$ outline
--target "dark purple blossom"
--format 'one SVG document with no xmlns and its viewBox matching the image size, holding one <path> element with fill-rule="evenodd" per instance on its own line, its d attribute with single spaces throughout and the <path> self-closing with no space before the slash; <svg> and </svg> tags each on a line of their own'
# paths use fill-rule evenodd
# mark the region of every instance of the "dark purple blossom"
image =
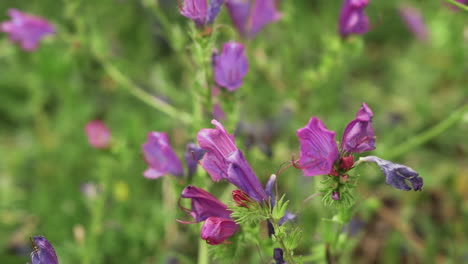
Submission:
<svg viewBox="0 0 468 264">
<path fill-rule="evenodd" d="M 93 147 L 96 148 L 101 149 L 109 147 L 111 139 L 111 135 L 110 131 L 105 124 L 101 121 L 97 120 L 93 120 L 93 121 L 88 122 L 85 127 L 85 132 L 87 136 L 89 144 Z"/>
<path fill-rule="evenodd" d="M 331 198 L 336 201 L 336 200 L 340 200 L 340 193 L 337 191 L 333 191 L 331 194 Z"/>
<path fill-rule="evenodd" d="M 54 249 L 52 245 L 42 236 L 35 236 L 33 239 L 34 246 L 34 250 L 31 254 L 31 263 L 34 264 L 59 264 L 58 259 Z"/>
<path fill-rule="evenodd" d="M 39 41 L 47 35 L 55 34 L 55 29 L 53 25 L 43 18 L 22 12 L 16 9 L 9 9 L 8 14 L 12 20 L 4 22 L 0 24 L 0 31 L 10 34 L 9 35 L 10 40 L 14 42 L 19 44 L 23 50 L 28 51 L 33 51 L 37 49 Z"/>
<path fill-rule="evenodd" d="M 192 177 L 195 174 L 198 163 L 203 157 L 205 153 L 205 151 L 193 143 L 190 143 L 186 145 L 186 151 L 184 155 L 188 171 L 188 177 Z"/>
<path fill-rule="evenodd" d="M 226 5 L 230 14 L 232 20 L 234 24 L 238 31 L 242 36 L 251 38 L 255 36 L 262 28 L 268 24 L 276 21 L 281 18 L 281 14 L 277 10 L 275 0 L 227 0 Z"/>
<path fill-rule="evenodd" d="M 213 119 L 211 123 L 217 127 L 214 129 L 201 129 L 197 136 L 199 146 L 207 152 L 201 162 L 202 167 L 208 172 L 214 181 L 218 181 L 221 179 L 225 179 L 235 185 L 253 199 L 260 203 L 267 198 L 265 191 L 248 163 L 242 153 L 237 147 L 235 143 L 232 135 L 229 135 L 221 123 Z"/>
<path fill-rule="evenodd" d="M 183 4 L 180 13 L 184 16 L 194 21 L 198 27 L 202 27 L 207 24 L 212 24 L 219 13 L 224 0 L 211 0 L 207 8 L 207 0 L 183 0 Z"/>
<path fill-rule="evenodd" d="M 242 85 L 243 78 L 247 74 L 248 70 L 248 62 L 245 53 L 243 44 L 235 42 L 229 42 L 224 44 L 221 54 L 217 54 L 213 55 L 214 69 L 214 76 L 216 83 L 220 86 L 225 88 L 230 91 L 234 91 Z"/>
<path fill-rule="evenodd" d="M 359 159 L 359 161 L 376 163 L 379 166 L 386 177 L 386 183 L 397 189 L 407 191 L 412 190 L 418 191 L 422 190 L 423 184 L 423 180 L 418 173 L 409 167 L 399 164 L 384 160 L 375 156 L 367 156 Z M 408 185 L 408 181 L 411 184 L 412 188 Z"/>
<path fill-rule="evenodd" d="M 275 264 L 286 264 L 286 262 L 284 260 L 283 254 L 283 250 L 280 248 L 274 248 L 274 252 L 273 257 L 275 261 Z"/>
<path fill-rule="evenodd" d="M 203 224 L 200 235 L 202 239 L 206 240 L 207 243 L 211 245 L 217 245 L 222 243 L 236 232 L 238 228 L 236 222 L 230 219 L 218 217 L 209 217 Z"/>
<path fill-rule="evenodd" d="M 340 15 L 339 22 L 339 32 L 342 37 L 346 37 L 350 34 L 366 34 L 369 30 L 369 21 L 367 16 L 364 11 L 368 4 L 370 0 L 344 0 Z"/>
<path fill-rule="evenodd" d="M 362 106 L 358 112 L 355 119 L 350 122 L 345 129 L 341 142 L 341 148 L 342 152 L 347 153 L 360 153 L 373 150 L 375 149 L 375 136 L 372 125 L 372 121 L 373 113 L 367 104 L 363 103 Z"/>
<path fill-rule="evenodd" d="M 428 32 L 427 28 L 420 11 L 416 8 L 411 6 L 406 5 L 402 5 L 399 9 L 399 13 L 401 17 L 410 31 L 411 31 L 418 40 L 422 42 L 427 42 L 428 40 Z"/>
<path fill-rule="evenodd" d="M 238 225 L 230 217 L 231 212 L 226 205 L 221 202 L 209 193 L 202 189 L 189 185 L 183 191 L 181 195 L 182 198 L 187 198 L 191 199 L 191 210 L 183 208 L 186 211 L 196 220 L 193 222 L 178 221 L 182 223 L 194 223 L 204 221 L 201 231 L 201 238 L 207 241 L 208 244 L 215 245 L 222 243 L 236 232 Z"/>
<path fill-rule="evenodd" d="M 221 202 L 215 197 L 206 191 L 191 185 L 188 185 L 182 192 L 181 197 L 191 199 L 191 210 L 188 210 L 188 213 L 194 218 L 195 222 L 200 222 L 205 220 L 210 217 L 215 217 L 230 218 L 231 212 L 226 205 Z"/>
<path fill-rule="evenodd" d="M 327 129 L 321 120 L 317 119 L 316 117 L 312 117 L 307 125 L 303 128 L 297 130 L 297 134 L 300 144 L 300 156 L 299 163 L 305 176 L 327 175 L 327 174 L 337 176 L 334 166 L 337 165 L 340 170 L 347 171 L 353 167 L 353 158 L 350 154 L 359 153 L 375 149 L 375 135 L 372 126 L 372 118 L 373 114 L 370 108 L 364 102 L 355 117 L 346 127 L 341 141 L 341 153 L 338 149 L 335 139 L 335 132 Z"/>
<path fill-rule="evenodd" d="M 144 173 L 144 177 L 151 179 L 155 179 L 160 177 L 166 174 L 171 174 L 175 176 L 179 176 L 183 175 L 183 168 L 181 162 L 176 155 L 171 147 L 166 134 L 161 132 L 148 132 L 147 140 L 142 146 L 146 163 L 150 166 Z"/>
</svg>

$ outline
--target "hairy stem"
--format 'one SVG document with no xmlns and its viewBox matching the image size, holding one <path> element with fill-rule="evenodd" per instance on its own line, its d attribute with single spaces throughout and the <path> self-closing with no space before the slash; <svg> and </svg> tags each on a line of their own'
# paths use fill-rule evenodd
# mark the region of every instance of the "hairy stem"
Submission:
<svg viewBox="0 0 468 264">
<path fill-rule="evenodd" d="M 465 5 L 458 2 L 454 0 L 444 0 L 447 2 L 458 7 L 459 8 L 465 10 L 463 11 L 468 11 L 468 6 L 465 6 Z"/>
</svg>

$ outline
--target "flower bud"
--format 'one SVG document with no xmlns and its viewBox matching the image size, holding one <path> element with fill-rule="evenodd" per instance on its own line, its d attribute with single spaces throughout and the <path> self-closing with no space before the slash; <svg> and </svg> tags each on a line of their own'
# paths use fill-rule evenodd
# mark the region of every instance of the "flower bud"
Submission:
<svg viewBox="0 0 468 264">
<path fill-rule="evenodd" d="M 209 217 L 204 223 L 201 230 L 201 238 L 211 245 L 216 245 L 220 244 L 230 237 L 237 231 L 238 225 L 233 220 L 219 217 Z"/>
</svg>

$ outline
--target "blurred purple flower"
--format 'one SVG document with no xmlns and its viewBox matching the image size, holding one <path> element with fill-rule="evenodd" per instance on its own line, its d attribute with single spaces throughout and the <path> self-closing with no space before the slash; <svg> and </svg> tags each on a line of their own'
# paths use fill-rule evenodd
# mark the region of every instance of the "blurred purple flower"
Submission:
<svg viewBox="0 0 468 264">
<path fill-rule="evenodd" d="M 427 42 L 428 40 L 428 31 L 426 25 L 420 12 L 417 8 L 411 6 L 405 5 L 401 5 L 398 10 L 401 17 L 410 31 L 411 31 L 418 40 L 422 42 Z"/>
<path fill-rule="evenodd" d="M 194 187 L 196 186 L 188 185 L 182 192 L 181 197 L 191 199 L 191 210 L 186 209 L 187 212 L 194 218 L 195 222 L 200 222 L 205 220 L 210 217 L 215 217 L 230 218 L 231 212 L 226 205 L 221 202 L 215 197 L 206 191 L 200 188 Z"/>
<path fill-rule="evenodd" d="M 331 198 L 336 201 L 336 200 L 340 200 L 340 193 L 337 191 L 333 191 L 331 194 Z"/>
<path fill-rule="evenodd" d="M 202 27 L 207 24 L 212 24 L 219 13 L 224 0 L 211 0 L 207 8 L 207 0 L 183 0 L 183 5 L 180 11 L 182 15 L 194 21 L 198 27 Z"/>
<path fill-rule="evenodd" d="M 399 164 L 384 160 L 375 156 L 367 156 L 359 159 L 359 161 L 370 162 L 376 163 L 382 170 L 386 177 L 386 183 L 397 189 L 407 191 L 412 190 L 418 191 L 422 190 L 423 184 L 423 180 L 418 173 L 409 167 Z M 407 181 L 412 184 L 412 188 L 408 185 Z"/>
<path fill-rule="evenodd" d="M 274 254 L 273 259 L 275 260 L 275 264 L 286 264 L 286 262 L 284 260 L 283 254 L 283 250 L 280 248 L 274 248 Z"/>
<path fill-rule="evenodd" d="M 31 260 L 32 264 L 58 264 L 58 259 L 54 249 L 52 245 L 42 236 L 34 236 L 33 241 L 34 245 L 35 243 L 34 250 L 31 254 Z"/>
<path fill-rule="evenodd" d="M 4 22 L 0 24 L 0 31 L 8 33 L 11 41 L 19 44 L 23 50 L 28 51 L 32 51 L 36 50 L 41 39 L 47 35 L 55 34 L 55 29 L 53 25 L 43 18 L 22 12 L 16 9 L 9 9 L 8 14 L 12 20 Z"/>
<path fill-rule="evenodd" d="M 245 53 L 243 44 L 234 42 L 229 42 L 224 44 L 221 54 L 218 55 L 216 54 L 213 55 L 214 68 L 214 76 L 216 83 L 220 86 L 225 88 L 230 91 L 234 91 L 242 85 L 243 78 L 247 74 L 248 70 L 248 62 Z"/>
<path fill-rule="evenodd" d="M 201 129 L 196 137 L 201 148 L 207 151 L 201 163 L 202 167 L 208 172 L 214 181 L 218 181 L 221 179 L 225 179 L 235 185 L 253 199 L 260 203 L 267 198 L 265 191 L 240 150 L 238 150 L 235 144 L 233 136 L 228 134 L 222 124 L 215 120 L 212 120 L 212 124 L 216 126 L 216 129 Z"/>
<path fill-rule="evenodd" d="M 367 16 L 364 12 L 364 10 L 367 6 L 370 0 L 344 0 L 340 15 L 339 22 L 339 32 L 342 37 L 346 37 L 350 34 L 366 34 L 369 30 L 369 21 Z"/>
<path fill-rule="evenodd" d="M 179 176 L 183 175 L 183 168 L 181 162 L 176 155 L 171 147 L 166 134 L 159 132 L 148 132 L 147 140 L 142 146 L 146 163 L 150 166 L 144 173 L 144 177 L 151 179 L 155 179 L 169 173 L 175 176 Z"/>
<path fill-rule="evenodd" d="M 356 116 L 356 118 L 349 123 L 345 129 L 341 142 L 341 148 L 342 152 L 347 153 L 360 153 L 373 150 L 375 149 L 375 136 L 372 125 L 372 121 L 373 113 L 366 103 L 362 103 L 362 105 Z"/>
<path fill-rule="evenodd" d="M 312 117 L 306 127 L 297 130 L 297 134 L 300 144 L 300 158 L 299 162 L 305 176 L 327 175 L 328 174 L 335 175 L 334 166 L 338 161 L 338 168 L 345 171 L 351 169 L 353 165 L 353 157 L 347 154 L 358 153 L 375 149 L 375 137 L 372 125 L 372 118 L 373 114 L 370 108 L 364 102 L 357 114 L 355 119 L 350 122 L 345 129 L 341 142 L 341 156 L 335 141 L 335 132 L 329 130 L 324 126 L 323 122 L 315 117 Z"/>
<path fill-rule="evenodd" d="M 82 184 L 81 183 L 80 190 L 85 197 L 91 199 L 95 198 L 98 194 L 99 190 L 98 191 L 98 187 L 95 183 L 91 182 L 87 182 Z"/>
<path fill-rule="evenodd" d="M 197 166 L 199 161 L 203 158 L 203 156 L 205 153 L 205 151 L 193 143 L 190 143 L 186 145 L 186 151 L 184 155 L 188 170 L 188 177 L 192 177 L 196 171 Z"/>
<path fill-rule="evenodd" d="M 220 104 L 219 103 L 215 103 L 214 105 L 213 103 L 212 115 L 214 119 L 219 120 L 225 120 L 226 118 L 225 112 L 222 109 Z"/>
<path fill-rule="evenodd" d="M 242 36 L 251 38 L 255 36 L 264 26 L 268 24 L 276 21 L 281 18 L 281 14 L 277 10 L 276 4 L 274 0 L 227 0 L 226 5 L 231 16 L 233 22 L 238 31 Z"/>
<path fill-rule="evenodd" d="M 189 185 L 183 191 L 181 195 L 182 198 L 187 198 L 191 199 L 191 210 L 182 208 L 194 218 L 195 222 L 188 222 L 177 220 L 178 222 L 185 223 L 194 223 L 204 221 L 201 232 L 201 238 L 207 241 L 208 244 L 215 245 L 220 244 L 233 235 L 237 231 L 238 226 L 230 217 L 231 212 L 226 205 L 221 202 L 209 193 L 202 189 Z"/>
<path fill-rule="evenodd" d="M 200 235 L 203 240 L 206 240 L 207 243 L 211 245 L 217 245 L 222 243 L 236 232 L 238 228 L 236 222 L 230 219 L 218 217 L 209 217 L 203 224 Z"/>
<path fill-rule="evenodd" d="M 107 127 L 102 121 L 98 120 L 94 120 L 89 122 L 88 122 L 85 127 L 85 132 L 87 136 L 89 144 L 95 148 L 101 149 L 106 148 L 110 146 L 111 136 L 110 130 Z"/>
</svg>

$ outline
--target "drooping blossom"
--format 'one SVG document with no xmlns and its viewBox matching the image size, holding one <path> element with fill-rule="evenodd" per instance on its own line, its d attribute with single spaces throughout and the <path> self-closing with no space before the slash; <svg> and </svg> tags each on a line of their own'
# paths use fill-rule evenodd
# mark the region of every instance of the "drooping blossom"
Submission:
<svg viewBox="0 0 468 264">
<path fill-rule="evenodd" d="M 422 190 L 423 184 L 423 180 L 416 171 L 407 166 L 391 162 L 380 158 L 375 156 L 368 156 L 366 157 L 360 157 L 359 161 L 376 163 L 379 166 L 386 177 L 386 183 L 397 189 L 407 191 L 412 190 L 418 191 Z M 411 183 L 411 188 L 407 182 Z"/>
<path fill-rule="evenodd" d="M 193 143 L 188 143 L 186 146 L 186 151 L 184 155 L 188 171 L 188 177 L 192 177 L 196 171 L 196 170 L 198 163 L 202 158 L 205 153 L 205 151 Z"/>
<path fill-rule="evenodd" d="M 427 42 L 429 34 L 425 23 L 421 13 L 417 8 L 411 6 L 405 5 L 403 5 L 399 7 L 399 13 L 401 17 L 410 31 L 411 31 L 418 40 L 422 42 Z"/>
<path fill-rule="evenodd" d="M 375 149 L 375 136 L 372 126 L 372 118 L 373 114 L 370 108 L 364 102 L 357 114 L 355 119 L 350 122 L 345 129 L 341 142 L 341 153 L 338 149 L 338 146 L 335 141 L 335 132 L 327 129 L 321 120 L 313 116 L 305 127 L 297 130 L 297 135 L 299 139 L 301 152 L 299 162 L 305 176 L 311 176 L 333 174 L 335 162 L 339 164 L 339 168 L 345 171 L 351 169 L 354 162 L 350 154 L 368 151 Z"/>
<path fill-rule="evenodd" d="M 195 223 L 205 221 L 202 227 L 201 234 L 201 238 L 205 240 L 212 245 L 216 245 L 223 242 L 234 234 L 238 227 L 236 223 L 230 217 L 231 212 L 226 205 L 221 202 L 211 194 L 204 190 L 191 185 L 188 185 L 182 192 L 181 197 L 191 199 L 191 209 L 187 209 L 183 208 L 186 212 L 190 214 L 194 220 L 194 222 L 188 222 L 177 220 L 182 223 Z"/>
<path fill-rule="evenodd" d="M 12 20 L 4 22 L 0 24 L 0 31 L 4 32 L 8 34 L 11 41 L 19 44 L 23 50 L 28 51 L 32 51 L 36 50 L 41 39 L 48 35 L 55 34 L 55 29 L 53 25 L 43 18 L 26 13 L 24 13 L 16 9 L 9 9 L 8 14 Z"/>
<path fill-rule="evenodd" d="M 364 11 L 368 4 L 370 0 L 344 0 L 340 15 L 339 22 L 339 32 L 342 37 L 346 37 L 350 34 L 366 34 L 369 30 L 369 20 L 367 16 Z"/>
<path fill-rule="evenodd" d="M 149 167 L 144 173 L 144 177 L 151 179 L 155 179 L 167 174 L 171 174 L 175 176 L 179 176 L 183 175 L 183 168 L 181 162 L 177 156 L 174 152 L 169 142 L 168 138 L 166 134 L 161 132 L 149 132 L 147 136 L 147 140 L 142 146 L 145 160 Z"/>
<path fill-rule="evenodd" d="M 281 15 L 278 11 L 276 5 L 275 0 L 227 0 L 226 5 L 230 14 L 233 23 L 240 34 L 245 37 L 251 38 L 255 36 L 263 27 L 280 19 Z"/>
<path fill-rule="evenodd" d="M 34 237 L 33 238 L 34 250 L 31 254 L 31 263 L 34 264 L 59 264 L 58 259 L 54 249 L 52 245 L 42 236 L 36 236 Z"/>
<path fill-rule="evenodd" d="M 267 197 L 264 189 L 240 150 L 236 146 L 233 136 L 228 133 L 220 122 L 212 119 L 212 123 L 217 128 L 213 129 L 201 129 L 196 136 L 200 147 L 206 151 L 201 163 L 202 167 L 206 170 L 214 181 L 218 181 L 224 179 L 235 185 L 244 192 L 251 198 L 258 202 L 265 201 Z"/>
<path fill-rule="evenodd" d="M 111 134 L 109 129 L 108 128 L 102 121 L 98 120 L 94 120 L 89 122 L 88 122 L 85 127 L 85 132 L 87 136 L 89 144 L 93 147 L 96 148 L 100 149 L 107 148 L 110 146 L 111 138 Z"/>
<path fill-rule="evenodd" d="M 235 42 L 229 42 L 224 44 L 221 54 L 213 54 L 214 74 L 214 79 L 218 85 L 225 88 L 229 91 L 234 91 L 241 86 L 244 78 L 248 71 L 248 62 L 245 53 L 243 44 Z"/>
<path fill-rule="evenodd" d="M 198 27 L 202 27 L 208 24 L 212 24 L 219 13 L 224 2 L 224 0 L 210 0 L 208 7 L 207 4 L 207 0 L 183 0 L 183 4 L 180 13 L 184 16 L 194 21 Z"/>
</svg>

